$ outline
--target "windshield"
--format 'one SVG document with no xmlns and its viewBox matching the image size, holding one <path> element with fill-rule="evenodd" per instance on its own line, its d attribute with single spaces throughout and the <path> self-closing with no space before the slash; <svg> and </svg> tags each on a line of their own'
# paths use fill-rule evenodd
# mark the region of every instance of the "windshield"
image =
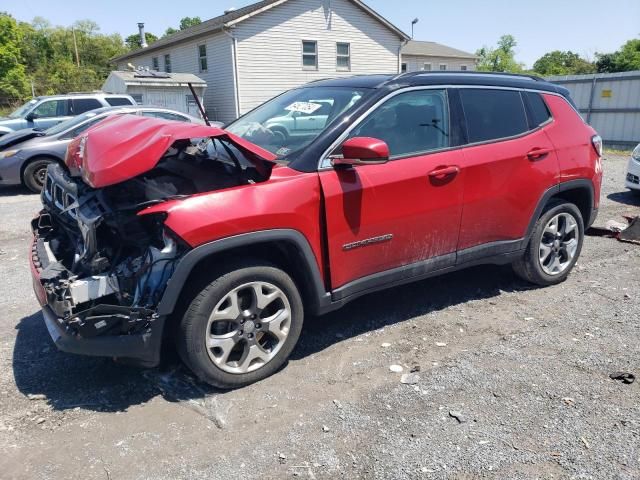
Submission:
<svg viewBox="0 0 640 480">
<path fill-rule="evenodd" d="M 28 111 L 30 111 L 35 104 L 37 103 L 37 99 L 34 99 L 29 101 L 20 107 L 10 114 L 9 115 L 10 118 L 24 118 Z"/>
<path fill-rule="evenodd" d="M 229 125 L 226 130 L 273 153 L 282 159 L 305 147 L 321 134 L 331 122 L 359 102 L 368 90 L 362 88 L 340 87 L 306 87 L 287 92 L 266 103 Z"/>
<path fill-rule="evenodd" d="M 95 117 L 97 115 L 94 111 L 90 111 L 70 119 L 57 124 L 49 129 L 45 130 L 45 134 L 48 136 L 55 135 L 77 126 L 81 124 L 91 118 Z"/>
</svg>

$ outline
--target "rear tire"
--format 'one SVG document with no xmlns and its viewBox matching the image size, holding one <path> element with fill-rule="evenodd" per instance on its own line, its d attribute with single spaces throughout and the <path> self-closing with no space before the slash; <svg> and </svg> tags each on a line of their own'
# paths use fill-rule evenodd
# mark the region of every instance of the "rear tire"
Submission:
<svg viewBox="0 0 640 480">
<path fill-rule="evenodd" d="M 522 258 L 513 263 L 513 269 L 518 276 L 531 283 L 541 286 L 548 286 L 558 284 L 565 280 L 579 258 L 584 238 L 584 222 L 580 211 L 576 205 L 562 200 L 554 200 L 548 206 L 535 225 L 530 239 Z"/>
<path fill-rule="evenodd" d="M 267 263 L 246 261 L 236 263 L 202 289 L 189 305 L 180 324 L 177 341 L 177 350 L 184 363 L 203 381 L 218 388 L 229 389 L 242 387 L 266 378 L 280 369 L 295 347 L 301 332 L 304 318 L 303 304 L 298 290 L 292 279 L 283 271 Z"/>
<path fill-rule="evenodd" d="M 44 185 L 44 182 L 46 178 L 46 173 L 48 165 L 53 162 L 52 160 L 40 158 L 36 158 L 29 163 L 25 168 L 23 174 L 23 183 L 28 189 L 35 193 L 40 193 Z"/>
<path fill-rule="evenodd" d="M 286 144 L 289 140 L 289 134 L 287 130 L 283 127 L 276 126 L 276 127 L 269 128 L 278 138 L 282 144 Z"/>
</svg>

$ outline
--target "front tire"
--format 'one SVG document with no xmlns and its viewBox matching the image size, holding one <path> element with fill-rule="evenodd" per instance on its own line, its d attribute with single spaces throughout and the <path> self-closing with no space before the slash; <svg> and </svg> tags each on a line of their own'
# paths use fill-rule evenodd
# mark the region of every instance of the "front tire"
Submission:
<svg viewBox="0 0 640 480">
<path fill-rule="evenodd" d="M 548 286 L 558 284 L 565 280 L 579 258 L 584 238 L 584 223 L 580 210 L 574 204 L 561 200 L 556 200 L 549 204 L 544 212 L 536 223 L 523 257 L 513 264 L 514 270 L 518 276 L 531 283 L 542 286 Z"/>
<path fill-rule="evenodd" d="M 50 160 L 41 158 L 39 159 L 36 158 L 29 163 L 25 168 L 23 174 L 23 183 L 28 189 L 35 193 L 40 193 L 44 185 L 48 165 L 53 162 Z"/>
<path fill-rule="evenodd" d="M 213 386 L 226 389 L 242 387 L 263 379 L 275 373 L 286 361 L 298 341 L 303 324 L 304 312 L 301 297 L 293 280 L 283 271 L 269 264 L 243 263 L 230 268 L 201 291 L 190 304 L 181 322 L 177 342 L 177 349 L 183 361 L 201 380 Z"/>
</svg>

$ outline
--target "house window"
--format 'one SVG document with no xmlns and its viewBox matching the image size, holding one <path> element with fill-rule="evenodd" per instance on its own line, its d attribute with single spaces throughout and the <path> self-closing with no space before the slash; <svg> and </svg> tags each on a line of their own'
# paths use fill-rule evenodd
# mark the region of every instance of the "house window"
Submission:
<svg viewBox="0 0 640 480">
<path fill-rule="evenodd" d="M 198 47 L 199 69 L 200 72 L 205 72 L 208 70 L 207 59 L 207 54 L 206 45 L 199 45 Z"/>
<path fill-rule="evenodd" d="M 401 66 L 401 71 L 402 73 L 406 73 L 407 71 L 407 63 L 402 63 Z"/>
<path fill-rule="evenodd" d="M 447 64 L 440 64 L 440 70 L 442 71 L 446 71 L 447 69 Z"/>
<path fill-rule="evenodd" d="M 430 63 L 424 63 L 423 68 L 424 71 L 431 71 L 432 69 L 432 64 Z"/>
<path fill-rule="evenodd" d="M 152 69 L 156 71 L 159 71 L 160 69 L 159 65 L 159 61 L 158 57 L 153 57 L 152 60 Z"/>
<path fill-rule="evenodd" d="M 164 57 L 164 63 L 165 67 L 164 71 L 168 73 L 171 73 L 172 71 L 171 62 L 171 58 L 169 54 L 165 54 Z"/>
<path fill-rule="evenodd" d="M 318 58 L 317 41 L 303 41 L 303 53 L 302 57 L 303 63 L 303 69 L 308 70 L 318 70 Z"/>
<path fill-rule="evenodd" d="M 351 71 L 350 52 L 350 43 L 337 43 L 337 70 L 346 71 Z"/>
<path fill-rule="evenodd" d="M 461 65 L 460 70 L 463 71 L 467 71 L 467 66 L 465 65 Z"/>
</svg>

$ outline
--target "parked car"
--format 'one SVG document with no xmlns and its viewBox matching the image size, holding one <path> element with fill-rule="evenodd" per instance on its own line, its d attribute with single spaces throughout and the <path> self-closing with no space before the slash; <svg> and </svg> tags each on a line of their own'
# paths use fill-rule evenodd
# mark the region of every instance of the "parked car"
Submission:
<svg viewBox="0 0 640 480">
<path fill-rule="evenodd" d="M 158 107 L 146 106 L 137 106 L 133 107 L 105 107 L 90 111 L 60 123 L 44 131 L 32 129 L 25 129 L 10 133 L 0 138 L 0 185 L 13 185 L 22 183 L 31 190 L 35 192 L 40 192 L 46 175 L 47 166 L 53 162 L 63 162 L 67 147 L 71 140 L 97 123 L 111 115 L 132 114 L 177 121 L 203 124 L 202 120 L 183 113 Z"/>
<path fill-rule="evenodd" d="M 95 93 L 84 93 L 37 97 L 27 102 L 6 117 L 0 119 L 0 137 L 10 132 L 22 129 L 31 128 L 42 130 L 49 128 L 63 121 L 91 110 L 112 106 L 132 106 L 137 104 L 131 96 L 122 94 L 107 94 L 99 92 Z"/>
<path fill-rule="evenodd" d="M 633 151 L 630 159 L 629 159 L 625 183 L 626 187 L 630 189 L 633 192 L 640 195 L 640 143 Z"/>
<path fill-rule="evenodd" d="M 57 347 L 68 352 L 120 358 L 146 365 L 157 365 L 164 340 L 174 342 L 184 362 L 204 381 L 222 388 L 240 387 L 270 376 L 284 364 L 299 338 L 305 315 L 324 314 L 368 293 L 479 264 L 512 264 L 518 276 L 543 287 L 565 281 L 580 255 L 586 229 L 597 216 L 601 184 L 601 139 L 572 106 L 566 89 L 532 77 L 489 74 L 420 72 L 394 76 L 370 76 L 321 81 L 284 93 L 222 129 L 126 116 L 105 120 L 74 140 L 68 148 L 65 167 L 50 165 L 42 197 L 44 208 L 33 222 L 34 239 L 31 256 L 34 290 L 43 308 L 45 322 Z M 324 129 L 284 139 L 264 126 L 274 119 L 318 98 L 333 100 Z"/>
<path fill-rule="evenodd" d="M 297 105 L 294 104 L 289 106 L 286 114 L 281 116 L 271 118 L 264 126 L 273 132 L 282 135 L 283 142 L 287 140 L 289 136 L 300 133 L 305 134 L 310 132 L 319 131 L 325 128 L 327 120 L 331 111 L 333 102 L 331 98 L 327 100 L 313 100 Z"/>
</svg>

